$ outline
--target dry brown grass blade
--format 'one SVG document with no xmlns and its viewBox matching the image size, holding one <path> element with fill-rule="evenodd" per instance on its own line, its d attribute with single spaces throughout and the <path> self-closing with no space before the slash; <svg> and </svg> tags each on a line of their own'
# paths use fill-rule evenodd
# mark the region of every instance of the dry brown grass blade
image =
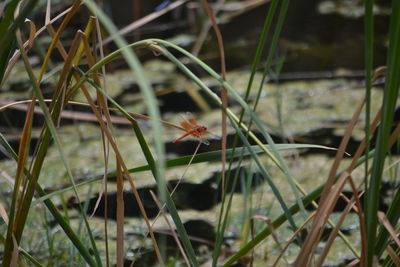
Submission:
<svg viewBox="0 0 400 267">
<path fill-rule="evenodd" d="M 9 184 L 13 187 L 14 185 L 14 180 L 11 175 L 6 172 L 2 170 L 0 170 L 0 178 L 2 178 Z M 7 155 L 7 156 L 11 158 L 11 155 Z M 22 192 L 22 188 L 20 188 L 21 193 Z"/>
<path fill-rule="evenodd" d="M 396 266 L 400 266 L 400 260 L 397 254 L 390 245 L 386 248 L 386 250 L 394 263 L 395 263 Z"/>
<path fill-rule="evenodd" d="M 120 162 L 123 169 L 124 174 L 127 178 L 127 179 L 130 184 L 132 193 L 133 193 L 135 198 L 138 203 L 139 208 L 144 218 L 144 220 L 148 229 L 155 248 L 156 253 L 160 262 L 162 262 L 162 258 L 155 238 L 153 231 L 152 231 L 149 219 L 145 210 L 139 194 L 137 190 L 136 186 L 128 169 L 125 163 L 117 145 L 113 139 L 114 139 L 111 133 L 108 128 L 105 124 L 100 113 L 90 95 L 85 87 L 80 88 L 91 106 L 93 112 L 96 116 L 103 132 L 109 141 L 111 146 L 115 153 L 117 158 Z"/>
<path fill-rule="evenodd" d="M 14 235 L 12 235 L 13 249 L 10 263 L 10 267 L 17 267 L 18 265 L 18 260 L 19 248 L 18 244 Z"/>
<path fill-rule="evenodd" d="M 61 117 L 75 120 L 92 121 L 97 121 L 97 117 L 91 114 L 80 112 L 66 111 L 62 110 Z M 27 108 L 24 104 L 32 102 L 32 100 L 25 100 L 13 102 L 9 102 L 6 100 L 0 99 L 0 105 L 5 105 L 0 107 L 0 112 L 9 108 L 19 110 L 27 110 Z M 111 116 L 111 122 L 118 124 L 130 124 L 128 120 L 124 117 L 115 116 Z M 160 120 L 161 123 L 169 127 L 172 127 L 183 131 L 187 130 L 181 126 L 174 123 L 168 122 L 169 121 Z M 131 112 L 126 112 L 130 115 L 135 118 L 146 119 L 147 121 L 150 117 L 142 114 Z M 68 101 L 67 103 L 72 105 L 76 105 L 90 107 L 89 103 L 85 103 L 73 101 Z M 109 111 L 114 111 L 118 112 L 118 109 L 114 108 L 108 108 Z M 51 103 L 54 100 L 48 99 L 44 99 L 45 102 Z M 42 112 L 35 108 L 35 113 L 42 114 Z M 96 105 L 96 109 L 100 106 Z M 104 117 L 104 122 L 107 119 Z"/>
<path fill-rule="evenodd" d="M 398 138 L 400 135 L 400 124 L 397 124 L 396 128 L 394 130 L 391 135 L 389 139 L 389 148 L 390 148 L 397 142 Z"/>
<path fill-rule="evenodd" d="M 124 265 L 124 196 L 124 190 L 123 177 L 121 165 L 119 161 L 117 160 L 116 164 L 117 172 L 117 266 L 119 267 L 123 267 Z"/>
<path fill-rule="evenodd" d="M 47 0 L 46 10 L 45 17 L 45 25 L 46 25 L 50 24 L 51 12 L 51 0 Z"/>
<path fill-rule="evenodd" d="M 88 22 L 83 35 L 82 36 L 83 41 L 80 45 L 75 60 L 78 64 L 82 56 L 82 53 L 85 52 L 90 67 L 96 63 L 96 58 L 92 54 L 96 55 L 96 50 L 93 45 L 93 52 L 91 52 L 89 44 L 86 36 L 92 36 L 93 44 L 95 44 L 97 39 L 98 43 L 102 43 L 102 39 L 100 35 L 100 26 L 96 17 L 91 16 Z M 99 203 L 101 199 L 100 196 L 102 195 L 107 196 L 108 186 L 106 176 L 108 169 L 110 146 L 102 131 L 102 140 L 104 164 L 104 175 L 102 183 L 103 186 L 94 210 L 96 210 Z M 104 98 L 105 97 L 96 91 L 99 106 L 103 112 L 106 121 L 110 131 L 112 132 L 113 130 L 112 126 L 114 122 L 113 118 L 110 114 L 108 109 L 107 102 Z M 106 264 L 108 267 L 110 263 L 109 257 L 108 234 L 108 201 L 106 196 L 105 198 L 104 207 L 104 228 L 105 240 L 106 260 Z M 99 77 L 96 72 L 93 77 L 96 83 L 100 86 L 100 81 Z M 100 47 L 100 52 L 102 58 L 104 56 L 102 47 Z M 123 258 L 123 247 L 121 251 L 119 258 Z M 103 77 L 106 77 L 105 72 L 104 66 L 102 69 L 103 73 Z M 94 26 L 99 30 L 93 31 Z M 119 250 L 118 249 L 121 245 L 117 246 L 117 255 Z M 105 85 L 105 78 L 102 83 Z M 119 164 L 119 168 L 121 169 L 120 163 L 116 162 Z"/>
<path fill-rule="evenodd" d="M 353 203 L 349 203 L 346 207 L 342 212 L 340 217 L 334 228 L 332 230 L 325 244 L 325 246 L 314 266 L 322 266 L 325 259 L 334 241 L 337 236 L 338 231 L 340 230 L 340 226 L 343 224 L 344 220 L 351 210 L 354 204 L 354 201 Z"/>
<path fill-rule="evenodd" d="M 20 223 L 21 219 L 20 216 L 22 212 L 23 200 L 26 195 L 24 194 L 28 179 L 23 179 L 23 174 L 25 166 L 28 156 L 31 137 L 32 123 L 33 117 L 33 113 L 35 102 L 31 102 L 27 113 L 22 131 L 18 151 L 17 170 L 15 175 L 14 184 L 14 188 L 12 196 L 10 211 L 8 228 L 6 240 L 6 243 L 9 242 L 11 245 L 11 237 L 13 242 L 12 243 L 13 247 L 11 253 L 11 266 L 12 265 L 16 264 L 18 260 L 18 247 L 15 245 L 19 242 L 15 239 L 15 235 L 17 232 L 17 227 Z M 21 43 L 21 33 L 18 29 L 17 34 L 17 41 Z M 20 187 L 22 183 L 24 189 L 23 189 L 19 197 Z M 8 244 L 6 244 L 4 251 L 10 252 L 7 248 Z M 33 101 L 36 98 L 33 95 Z M 8 257 L 7 260 L 10 260 Z"/>
<path fill-rule="evenodd" d="M 21 140 L 20 138 L 19 146 L 17 166 L 17 170 L 15 178 L 16 187 L 14 188 L 19 188 L 21 181 L 27 158 L 29 153 L 29 149 L 31 137 L 32 126 L 33 114 L 35 103 L 35 102 L 31 102 L 28 108 L 28 110 L 21 135 Z M 25 182 L 23 185 L 24 189 L 26 185 L 26 183 Z M 36 99 L 33 95 L 33 101 Z M 18 190 L 15 192 L 17 195 Z"/>
<path fill-rule="evenodd" d="M 5 223 L 7 226 L 9 221 L 9 220 L 6 210 L 5 211 L 4 207 L 0 202 L 0 215 Z"/>
<path fill-rule="evenodd" d="M 213 8 L 215 12 L 222 11 L 221 15 L 219 17 L 219 21 L 227 21 L 233 18 L 251 10 L 271 0 L 251 0 L 236 2 L 235 4 L 231 2 L 229 5 L 224 6 L 224 2 L 227 0 L 220 0 L 217 2 L 209 5 Z M 209 23 L 205 23 L 202 28 L 195 43 L 192 48 L 191 53 L 196 56 L 199 54 L 204 42 L 208 36 L 209 28 L 210 30 L 211 24 Z M 198 8 L 198 4 L 194 2 L 189 4 L 194 8 Z"/>
<path fill-rule="evenodd" d="M 109 247 L 108 236 L 108 198 L 106 197 L 104 199 L 104 207 L 105 205 L 104 212 L 104 230 L 105 246 L 105 250 L 106 266 L 109 267 L 110 265 Z M 107 182 L 103 182 L 103 192 L 104 196 L 106 196 L 108 195 L 108 189 Z"/>
<path fill-rule="evenodd" d="M 385 74 L 387 70 L 387 66 L 381 66 L 376 68 L 375 67 L 372 78 L 371 79 L 372 83 L 376 82 L 379 76 L 381 76 Z"/>
<path fill-rule="evenodd" d="M 379 211 L 378 214 L 378 218 L 379 220 L 383 225 L 389 233 L 391 237 L 392 237 L 396 244 L 397 244 L 398 248 L 400 248 L 400 241 L 398 237 L 398 234 L 389 221 L 386 217 L 385 213 L 381 211 Z"/>
<path fill-rule="evenodd" d="M 124 174 L 130 184 L 132 192 L 138 204 L 140 210 L 144 218 L 144 220 L 149 231 L 159 262 L 163 264 L 163 260 L 156 240 L 148 217 L 141 199 L 131 175 L 125 163 L 117 145 L 115 141 L 109 125 L 106 125 L 102 118 L 102 114 L 95 104 L 88 91 L 86 86 L 82 86 L 81 89 L 87 100 L 93 112 L 97 118 L 101 128 L 102 132 L 105 136 L 115 153 L 117 160 L 121 165 Z M 87 40 L 85 36 L 83 38 L 85 46 L 85 54 L 89 62 L 93 63 L 94 58 L 91 54 L 91 52 L 88 48 L 88 43 L 84 41 Z M 79 75 L 76 73 L 74 73 L 75 78 L 79 79 Z M 79 33 L 83 36 L 86 35 L 82 32 Z M 96 81 L 99 82 L 99 80 Z"/>
<path fill-rule="evenodd" d="M 90 68 L 96 63 L 96 59 L 92 54 L 89 43 L 86 36 L 92 32 L 92 27 L 95 23 L 96 19 L 92 16 L 88 23 L 86 28 L 85 33 L 81 33 L 82 37 L 82 42 L 80 45 L 81 51 L 78 50 L 78 53 L 75 58 L 75 62 L 79 63 L 81 56 L 84 51 Z M 106 100 L 105 100 L 103 95 L 96 91 L 96 97 L 98 101 L 100 110 L 103 116 L 104 122 L 107 122 L 107 126 L 110 132 L 113 133 L 112 122 L 111 116 L 108 109 Z M 107 169 L 109 157 L 109 144 L 104 136 L 103 131 L 102 132 L 102 142 L 104 154 L 105 166 L 105 174 L 107 173 Z M 93 77 L 94 82 L 98 85 L 101 86 L 99 75 L 94 72 Z M 102 191 L 99 195 L 93 214 L 97 208 L 102 196 L 104 192 Z M 107 186 L 107 182 L 106 175 L 104 175 L 103 184 L 104 190 Z M 105 205 L 104 209 L 107 210 L 107 205 Z M 107 217 L 104 219 L 107 220 Z"/>
<path fill-rule="evenodd" d="M 76 121 L 89 121 L 93 122 L 97 121 L 97 118 L 92 114 L 85 112 L 74 111 L 68 110 L 63 110 L 60 116 L 60 117 L 64 119 L 68 119 Z M 0 112 L 4 107 L 7 108 L 23 111 L 27 111 L 28 107 L 25 103 L 33 102 L 30 100 L 26 100 L 28 101 L 21 101 L 5 104 L 7 105 L 11 104 L 11 105 L 7 107 L 3 106 L 0 108 Z M 116 116 L 110 116 L 111 122 L 114 124 L 126 125 L 130 125 L 129 121 L 124 117 Z M 43 114 L 43 111 L 39 108 L 41 107 L 35 107 L 34 109 L 34 113 L 37 114 Z M 0 100 L 0 105 L 3 104 L 7 103 L 6 101 Z M 106 117 L 104 115 L 102 120 L 106 121 Z M 53 100 L 48 100 L 50 101 L 46 101 L 46 102 L 50 102 Z"/>
<path fill-rule="evenodd" d="M 192 48 L 191 52 L 194 56 L 198 56 L 202 47 L 204 42 L 209 35 L 209 31 L 212 25 L 209 21 L 205 21 L 203 24 L 202 28 L 197 36 L 197 39 L 195 43 Z M 214 4 L 212 5 L 213 11 L 214 9 L 214 14 L 217 14 L 221 9 L 226 1 L 227 0 L 219 0 Z M 192 5 L 194 4 L 193 2 Z"/>
<path fill-rule="evenodd" d="M 32 125 L 33 115 L 35 96 L 32 96 L 32 101 L 29 106 L 24 123 L 23 129 L 21 134 L 21 138 L 19 143 L 18 154 L 17 169 L 15 177 L 13 200 L 12 208 L 14 209 L 13 204 L 17 205 L 19 188 L 22 182 L 23 172 L 27 158 L 29 153 L 29 149 L 31 136 Z M 18 40 L 22 41 L 22 35 L 20 29 L 16 32 Z M 21 3 L 19 3 L 15 15 L 19 14 L 19 10 Z M 12 225 L 14 220 L 13 215 L 11 215 L 11 223 Z M 35 27 L 34 25 L 32 30 L 33 32 Z M 11 214 L 14 214 L 14 210 L 13 210 Z"/>
<path fill-rule="evenodd" d="M 311 247 L 315 247 L 322 234 L 321 227 L 325 222 L 321 225 L 321 218 L 328 218 L 330 213 L 331 212 L 326 212 L 326 204 L 323 202 L 329 201 L 328 198 L 329 194 L 327 193 L 331 190 L 334 183 L 334 178 L 342 158 L 345 153 L 345 149 L 350 138 L 353 130 L 356 124 L 357 120 L 360 115 L 363 106 L 365 102 L 365 97 L 359 103 L 353 116 L 347 128 L 338 150 L 333 164 L 330 171 L 327 182 L 325 184 L 324 189 L 321 195 L 321 199 L 320 204 L 317 210 L 317 214 L 313 222 L 312 229 L 313 235 L 310 234 L 308 235 L 304 244 L 295 263 L 299 266 L 306 266 L 311 256 L 310 252 L 315 250 Z M 364 149 L 362 143 L 356 153 L 357 159 L 360 157 Z M 357 160 L 353 157 L 353 161 L 349 169 L 350 173 L 354 169 L 355 163 Z M 333 201 L 334 197 L 330 200 Z M 349 176 L 349 173 L 345 174 Z M 344 177 L 342 174 L 342 178 Z"/>
<path fill-rule="evenodd" d="M 352 199 L 348 203 L 345 209 L 343 210 L 341 215 L 334 228 L 331 232 L 328 239 L 325 243 L 324 249 L 321 253 L 315 265 L 316 266 L 322 266 L 325 259 L 337 235 L 339 231 L 341 226 L 349 213 L 355 204 L 358 208 L 356 210 L 359 216 L 360 220 L 360 226 L 361 232 L 365 231 L 364 227 L 362 227 L 364 222 L 361 202 L 359 198 L 358 191 L 351 177 L 352 176 L 348 176 L 348 180 L 351 186 L 353 194 Z M 365 257 L 361 256 L 361 266 L 365 266 Z M 365 249 L 362 250 L 365 252 Z M 365 246 L 362 247 L 365 248 Z"/>
<path fill-rule="evenodd" d="M 114 140 L 113 136 L 109 130 L 107 126 L 102 119 L 102 115 L 95 104 L 85 86 L 82 86 L 81 89 L 85 96 L 93 112 L 97 118 L 103 133 L 104 133 L 110 143 L 110 144 L 116 155 L 117 159 L 121 164 L 124 173 L 128 180 L 130 184 L 132 193 L 134 194 L 135 198 L 138 203 L 139 208 L 143 216 L 151 237 L 159 262 L 162 262 L 162 258 L 153 232 L 146 212 L 135 184 L 130 173 L 123 160 L 123 158 L 115 141 Z"/>
<path fill-rule="evenodd" d="M 59 94 L 62 94 L 62 99 L 63 105 L 65 105 L 66 97 L 65 99 L 66 92 L 67 91 L 63 89 L 68 85 L 68 83 L 67 79 L 73 65 L 74 54 L 75 55 L 81 41 L 81 36 L 78 31 L 75 35 L 70 48 L 68 52 L 64 58 L 64 64 L 62 69 L 59 75 L 59 78 L 53 94 L 55 99 Z M 60 41 L 58 41 L 57 44 L 58 49 L 64 53 L 66 53 Z M 57 127 L 59 127 L 61 117 L 60 115 L 57 119 Z M 50 103 L 50 110 L 56 103 L 55 101 Z M 49 32 L 52 32 L 52 27 L 50 24 L 49 28 Z"/>
<path fill-rule="evenodd" d="M 97 100 L 101 109 L 102 112 L 105 116 L 107 121 L 107 125 L 109 128 L 112 133 L 113 131 L 111 120 L 111 115 L 110 115 L 106 99 L 105 98 L 100 92 L 96 91 L 97 96 Z M 86 33 L 82 33 L 83 45 L 85 52 L 85 54 L 88 60 L 89 66 L 91 67 L 96 63 L 96 59 L 94 55 L 92 54 L 88 41 L 86 37 Z M 100 78 L 99 77 L 98 73 L 94 73 L 93 75 L 93 79 L 96 84 L 100 86 L 101 86 Z"/>
<path fill-rule="evenodd" d="M 78 0 L 76 0 L 71 7 L 70 11 L 66 14 L 66 16 L 59 27 L 56 33 L 52 36 L 52 40 L 48 49 L 45 57 L 41 66 L 40 72 L 38 76 L 38 81 L 41 81 L 44 74 L 47 68 L 47 64 L 50 58 L 51 53 L 53 52 L 55 46 L 62 46 L 61 41 L 60 43 L 59 38 L 66 26 L 72 18 L 72 17 L 77 10 L 81 4 L 82 1 Z M 49 29 L 53 29 L 50 23 L 47 27 Z M 51 30 L 49 31 L 51 34 Z"/>
<path fill-rule="evenodd" d="M 325 184 L 324 189 L 321 195 L 321 203 L 325 201 L 325 196 L 327 196 L 327 193 L 331 188 L 334 183 L 335 176 L 338 168 L 344 155 L 347 145 L 352 135 L 353 130 L 361 113 L 363 107 L 365 103 L 365 97 L 362 98 L 360 102 L 359 102 L 353 115 L 348 125 L 345 133 L 342 139 L 334 160 L 334 163 L 333 163 L 326 183 Z"/>
<path fill-rule="evenodd" d="M 279 262 L 280 259 L 291 244 L 293 243 L 297 236 L 304 228 L 308 223 L 315 215 L 317 213 L 313 212 L 302 224 L 293 234 L 291 238 L 288 240 L 287 244 L 283 247 L 281 252 L 277 258 L 276 257 L 274 264 L 271 266 L 273 267 L 277 266 Z"/>
<path fill-rule="evenodd" d="M 360 198 L 362 196 L 358 194 L 362 186 L 361 184 L 357 189 L 351 178 L 349 181 L 353 191 L 353 198 L 355 199 L 357 210 L 356 211 L 359 218 L 360 229 L 361 243 L 361 262 L 362 266 L 366 266 L 366 259 L 367 259 L 366 255 L 367 243 L 366 235 L 365 216 Z"/>
<path fill-rule="evenodd" d="M 83 38 L 86 42 L 86 36 L 91 36 L 92 33 L 95 33 L 95 31 L 93 30 L 96 24 L 97 20 L 97 18 L 93 16 L 90 16 L 85 28 L 84 32 L 85 34 L 83 37 Z M 81 42 L 78 49 L 76 54 L 74 58 L 74 65 L 78 66 L 81 60 L 84 50 L 84 45 L 86 45 L 82 42 Z"/>
<path fill-rule="evenodd" d="M 95 19 L 96 18 L 92 17 L 89 22 L 86 30 L 84 34 L 81 31 L 83 43 L 82 41 L 82 43 L 83 49 L 87 58 L 90 67 L 92 67 L 96 62 L 95 51 L 92 52 L 86 35 L 92 31 L 90 26 L 95 24 Z M 102 112 L 105 116 L 107 121 L 107 124 L 111 132 L 113 131 L 112 127 L 111 118 L 105 97 L 100 92 L 96 91 L 97 99 L 100 108 Z M 98 73 L 93 73 L 93 79 L 96 84 L 100 86 L 101 86 L 101 82 Z"/>
<path fill-rule="evenodd" d="M 352 161 L 349 167 L 348 168 L 348 172 L 351 173 L 355 168 L 357 164 L 358 159 L 360 158 L 364 151 L 366 146 L 366 142 L 365 137 L 359 145 L 352 159 Z M 370 127 L 370 133 L 372 134 L 375 132 L 380 121 L 381 114 L 381 110 L 379 110 L 376 115 Z"/>
<path fill-rule="evenodd" d="M 321 197 L 320 204 L 316 212 L 315 218 L 312 224 L 310 233 L 308 234 L 304 243 L 301 249 L 298 257 L 295 262 L 295 266 L 307 266 L 307 265 L 312 254 L 310 251 L 314 251 L 314 249 L 318 242 L 322 234 L 321 227 L 325 224 L 325 220 L 329 217 L 330 212 L 327 212 L 329 207 L 334 208 L 328 204 L 331 202 L 336 201 L 338 196 L 332 195 L 332 188 L 339 188 L 334 185 L 335 177 L 338 168 L 343 157 L 345 153 L 345 150 L 354 128 L 360 115 L 365 102 L 365 98 L 363 98 L 357 106 L 352 118 L 349 123 L 343 138 L 337 152 L 333 163 L 326 183 L 325 184 Z M 345 173 L 338 179 L 343 181 L 343 177 L 349 175 L 349 173 Z M 332 198 L 329 201 L 328 197 Z"/>
<path fill-rule="evenodd" d="M 347 264 L 346 267 L 358 266 L 358 265 L 360 261 L 359 259 L 354 259 L 354 260 Z"/>
<path fill-rule="evenodd" d="M 319 205 L 319 207 L 313 220 L 313 224 L 308 234 L 294 263 L 294 266 L 310 266 L 310 262 L 314 251 L 320 240 L 325 225 L 338 199 L 347 179 L 349 175 L 349 172 L 344 172 L 340 177 L 337 182 L 333 185 L 331 189 L 325 197 L 325 201 Z"/>
<path fill-rule="evenodd" d="M 25 120 L 23 132 L 21 137 L 17 170 L 12 197 L 7 234 L 4 246 L 3 266 L 16 265 L 15 261 L 18 261 L 18 252 L 16 256 L 15 254 L 18 249 L 17 245 L 21 238 L 23 230 L 26 220 L 27 210 L 29 210 L 29 205 L 25 205 L 30 201 L 32 196 L 29 185 L 26 186 L 22 192 L 21 197 L 18 197 L 21 182 L 29 147 L 31 128 L 31 123 L 35 101 L 32 101 L 29 111 Z M 32 74 L 32 69 L 28 61 L 27 55 L 22 47 L 22 51 L 26 65 L 25 66 L 28 73 Z M 22 43 L 21 32 L 17 29 L 16 40 L 20 48 Z M 36 82 L 35 78 L 31 78 L 32 82 Z M 27 184 L 29 179 L 24 179 Z"/>
<path fill-rule="evenodd" d="M 361 156 L 365 149 L 366 145 L 365 138 L 360 144 L 357 150 L 352 159 L 352 162 L 348 168 L 348 172 L 350 173 L 356 168 L 356 163 Z M 361 258 L 365 260 L 365 253 L 366 241 L 365 230 L 364 219 L 360 218 L 360 227 L 362 247 L 362 254 Z M 389 139 L 389 147 L 392 147 L 397 140 L 400 133 L 400 125 L 397 125 L 395 129 L 392 133 Z M 376 130 L 381 118 L 381 110 L 379 110 L 376 115 L 370 127 L 370 133 L 373 134 Z M 385 73 L 386 67 L 380 67 L 374 70 L 374 76 L 372 80 L 375 81 L 380 74 Z M 358 190 L 363 186 L 363 182 L 358 186 Z M 364 216 L 364 214 L 358 212 L 358 215 Z"/>
<path fill-rule="evenodd" d="M 359 257 L 355 250 L 349 245 L 350 243 L 344 234 L 339 230 L 338 234 L 339 236 L 348 247 L 353 253 L 356 257 Z M 296 185 L 302 194 L 305 196 L 307 195 L 306 191 L 299 185 L 301 184 L 296 184 Z M 312 201 L 311 204 L 316 210 L 318 208 L 318 204 L 314 201 Z M 332 227 L 336 227 L 335 226 L 334 222 L 329 219 L 328 218 L 328 222 Z M 341 197 L 349 201 L 342 193 L 341 196 Z"/>
<path fill-rule="evenodd" d="M 190 262 L 182 246 L 181 242 L 180 242 L 175 230 L 173 228 L 171 223 L 167 217 L 164 212 L 164 204 L 163 206 L 157 197 L 154 193 L 154 192 L 150 190 L 150 193 L 159 210 L 159 212 L 162 216 L 167 224 L 169 229 L 170 229 L 171 235 L 172 235 L 185 262 L 187 266 L 190 266 Z"/>
<path fill-rule="evenodd" d="M 28 42 L 28 49 L 30 49 L 33 45 L 34 39 L 35 41 L 36 30 L 36 26 L 33 21 L 29 20 L 30 19 L 25 19 L 25 22 L 28 22 L 30 26 L 30 32 Z"/>
</svg>

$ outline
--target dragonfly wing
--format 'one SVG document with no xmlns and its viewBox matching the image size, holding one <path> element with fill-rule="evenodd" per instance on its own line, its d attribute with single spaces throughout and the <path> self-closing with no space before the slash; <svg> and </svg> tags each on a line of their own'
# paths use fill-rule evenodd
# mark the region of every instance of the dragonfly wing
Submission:
<svg viewBox="0 0 400 267">
<path fill-rule="evenodd" d="M 193 128 L 191 124 L 186 121 L 181 122 L 180 124 L 184 129 L 188 130 L 192 130 Z"/>
<path fill-rule="evenodd" d="M 188 119 L 188 120 L 190 124 L 194 126 L 198 126 L 196 119 L 193 117 L 191 118 Z"/>
<path fill-rule="evenodd" d="M 194 116 L 191 112 L 186 112 L 186 121 L 190 123 L 193 126 L 198 126 L 197 122 Z"/>
<path fill-rule="evenodd" d="M 216 134 L 212 132 L 207 130 L 206 134 L 210 136 L 212 138 L 217 140 L 221 140 L 222 139 L 221 136 Z"/>
</svg>

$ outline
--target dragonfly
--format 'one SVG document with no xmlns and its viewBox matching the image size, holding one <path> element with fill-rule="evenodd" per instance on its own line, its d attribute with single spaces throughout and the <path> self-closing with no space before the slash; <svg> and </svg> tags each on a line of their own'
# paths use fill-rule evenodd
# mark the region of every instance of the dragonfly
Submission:
<svg viewBox="0 0 400 267">
<path fill-rule="evenodd" d="M 214 134 L 207 129 L 207 127 L 198 125 L 198 124 L 194 116 L 189 113 L 188 114 L 188 119 L 184 118 L 184 120 L 180 124 L 186 131 L 184 134 L 174 140 L 173 143 L 179 142 L 181 140 L 189 136 L 193 136 L 199 139 L 202 144 L 209 145 L 209 141 L 204 138 L 204 135 L 212 135 L 215 139 L 220 139 L 220 137 Z"/>
</svg>

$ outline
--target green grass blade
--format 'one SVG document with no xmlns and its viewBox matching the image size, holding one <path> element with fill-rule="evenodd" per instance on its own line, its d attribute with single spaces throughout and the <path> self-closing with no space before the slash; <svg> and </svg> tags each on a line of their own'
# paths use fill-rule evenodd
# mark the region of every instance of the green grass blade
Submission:
<svg viewBox="0 0 400 267">
<path fill-rule="evenodd" d="M 366 92 L 366 100 L 365 121 L 365 125 L 366 147 L 365 152 L 367 155 L 369 151 L 370 137 L 370 124 L 371 102 L 372 76 L 373 64 L 373 53 L 374 31 L 374 21 L 373 8 L 374 0 L 366 0 L 364 6 L 365 4 L 364 27 L 364 31 L 365 39 L 364 37 L 365 56 L 365 70 Z M 366 161 L 365 170 L 365 179 L 367 179 L 369 167 L 368 166 L 368 161 Z"/>
<path fill-rule="evenodd" d="M 14 20 L 14 14 L 19 2 L 21 1 L 17 0 L 13 0 L 8 2 L 5 8 L 5 11 L 2 17 L 2 19 L 0 23 L 0 36 L 2 36 L 0 40 L 1 44 L 3 42 L 3 38 L 7 32 L 7 31 Z M 14 35 L 11 36 L 14 37 Z"/>
<path fill-rule="evenodd" d="M 251 89 L 253 84 L 254 78 L 260 63 L 265 46 L 265 45 L 272 22 L 274 16 L 278 6 L 279 0 L 272 0 L 268 8 L 268 12 L 266 16 L 262 31 L 260 35 L 260 39 L 257 46 L 256 51 L 255 57 L 253 61 L 250 75 L 244 99 L 247 100 L 250 94 Z"/>
<path fill-rule="evenodd" d="M 365 138 L 366 142 L 365 153 L 368 154 L 370 150 L 370 128 L 371 98 L 372 80 L 373 58 L 373 51 L 374 29 L 374 21 L 373 8 L 374 0 L 366 0 L 364 4 L 365 15 L 364 16 L 364 36 L 365 34 L 364 42 L 365 52 L 364 56 L 365 62 L 365 79 L 366 83 L 365 112 Z M 364 182 L 367 186 L 368 183 L 369 169 L 369 163 L 368 158 L 365 163 Z M 364 262 L 365 263 L 367 259 L 365 259 Z M 363 248 L 364 250 L 367 248 Z"/>
<path fill-rule="evenodd" d="M 389 38 L 389 46 L 387 60 L 387 68 L 386 79 L 382 109 L 381 123 L 379 127 L 376 145 L 376 153 L 373 161 L 370 179 L 366 192 L 365 215 L 365 219 L 367 239 L 367 262 L 368 266 L 373 266 L 373 258 L 376 252 L 376 248 L 377 218 L 377 213 L 379 204 L 380 188 L 382 178 L 382 174 L 385 160 L 388 150 L 388 138 L 390 134 L 392 126 L 395 107 L 399 89 L 400 81 L 400 1 L 392 1 L 392 13 L 390 21 Z"/>
<path fill-rule="evenodd" d="M 281 5 L 277 23 L 271 43 L 271 46 L 268 52 L 268 56 L 264 65 L 264 69 L 262 78 L 259 87 L 257 95 L 254 106 L 254 111 L 256 110 L 260 97 L 264 87 L 266 78 L 270 73 L 271 64 L 276 51 L 280 35 L 286 16 L 289 5 L 290 0 L 281 1 Z M 272 152 L 279 162 L 280 166 L 281 166 L 293 193 L 299 206 L 302 213 L 304 219 L 308 218 L 307 217 L 306 212 L 302 203 L 301 198 L 301 194 L 296 186 L 296 182 L 284 159 L 280 155 L 274 147 L 275 144 L 273 140 L 266 130 L 262 130 L 261 132 L 271 146 L 271 150 Z"/>
<path fill-rule="evenodd" d="M 194 164 L 206 162 L 219 162 L 221 159 L 221 150 L 216 151 L 207 152 L 196 154 L 194 157 L 191 155 L 168 160 L 165 163 L 166 168 L 185 166 L 189 163 L 192 158 L 191 164 Z M 309 148 L 328 149 L 325 147 L 317 145 L 299 144 L 277 144 L 277 149 L 281 150 L 294 149 L 305 149 Z M 245 147 L 241 147 L 235 149 L 234 153 L 232 154 L 233 149 L 227 149 L 227 159 L 231 160 L 239 158 L 243 154 L 244 158 L 250 156 L 250 151 L 243 148 Z M 32 202 L 32 207 L 54 196 L 64 193 L 73 189 L 74 187 L 70 186 L 47 194 L 37 199 Z M 102 180 L 105 176 L 102 174 L 95 177 L 90 178 L 86 178 L 85 177 L 86 181 L 76 184 L 76 187 L 87 185 L 94 182 Z M 130 168 L 129 171 L 131 173 L 137 173 L 151 170 L 150 166 L 147 164 L 138 167 Z M 251 149 L 253 153 L 260 154 L 265 152 L 259 146 L 253 145 Z M 116 177 L 116 172 L 112 172 L 107 175 L 107 179 L 112 179 Z M 0 141 L 2 140 L 1 133 L 0 134 Z M 240 151 L 245 150 L 243 153 Z"/>
<path fill-rule="evenodd" d="M 269 185 L 273 193 L 277 199 L 281 206 L 285 215 L 294 231 L 297 229 L 297 228 L 291 213 L 290 213 L 288 208 L 279 190 L 276 186 L 268 172 L 266 168 L 262 163 L 259 158 L 256 154 L 251 148 L 251 146 L 249 142 L 245 136 L 240 130 L 236 124 L 231 119 L 231 123 L 234 127 L 239 136 L 246 146 L 246 149 L 248 149 L 252 158 L 255 162 L 257 165 L 262 175 Z"/>
</svg>

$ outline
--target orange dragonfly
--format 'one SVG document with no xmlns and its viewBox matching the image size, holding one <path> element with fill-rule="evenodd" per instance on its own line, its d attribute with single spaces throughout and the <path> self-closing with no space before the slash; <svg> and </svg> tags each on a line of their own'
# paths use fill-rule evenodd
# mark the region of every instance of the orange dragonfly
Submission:
<svg viewBox="0 0 400 267">
<path fill-rule="evenodd" d="M 210 132 L 207 128 L 208 127 L 198 125 L 197 122 L 193 116 L 189 113 L 188 113 L 190 116 L 182 122 L 180 124 L 186 131 L 183 135 L 174 140 L 173 143 L 175 143 L 189 136 L 193 136 L 201 140 L 200 141 L 200 142 L 206 145 L 210 144 L 208 140 L 205 139 L 203 135 L 207 134 L 210 135 L 214 136 L 216 139 L 220 139 L 220 137 Z"/>
</svg>

